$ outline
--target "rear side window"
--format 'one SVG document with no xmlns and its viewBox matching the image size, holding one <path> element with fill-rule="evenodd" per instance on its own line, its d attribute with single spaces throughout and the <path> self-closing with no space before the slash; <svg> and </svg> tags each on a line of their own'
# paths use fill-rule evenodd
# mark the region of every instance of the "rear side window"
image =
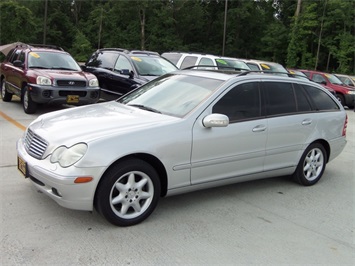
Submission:
<svg viewBox="0 0 355 266">
<path fill-rule="evenodd" d="M 187 67 L 196 65 L 196 62 L 198 58 L 195 56 L 186 56 L 183 60 L 183 61 L 180 68 L 182 69 Z"/>
<path fill-rule="evenodd" d="M 247 83 L 236 86 L 227 93 L 214 105 L 213 109 L 213 113 L 219 113 L 227 115 L 229 118 L 230 122 L 234 122 L 249 119 L 254 119 L 260 117 L 261 113 L 261 104 L 259 86 L 259 82 L 250 82 L 252 83 Z"/>
<path fill-rule="evenodd" d="M 294 91 L 291 83 L 279 82 L 264 82 L 263 85 L 266 98 L 266 109 L 267 115 L 279 115 L 284 114 L 293 113 L 297 112 L 297 108 L 296 103 Z"/>
<path fill-rule="evenodd" d="M 173 63 L 173 64 L 177 65 L 178 62 L 182 55 L 177 53 L 163 53 L 162 56 L 163 57 L 167 59 Z"/>
<path fill-rule="evenodd" d="M 327 93 L 320 89 L 312 86 L 307 85 L 303 85 L 306 91 L 309 95 L 317 110 L 321 111 L 330 110 L 340 110 L 339 106 Z"/>
</svg>

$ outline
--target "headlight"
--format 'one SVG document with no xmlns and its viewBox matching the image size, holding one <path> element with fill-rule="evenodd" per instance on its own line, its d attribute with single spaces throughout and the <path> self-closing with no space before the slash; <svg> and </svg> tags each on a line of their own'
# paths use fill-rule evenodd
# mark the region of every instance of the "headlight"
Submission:
<svg viewBox="0 0 355 266">
<path fill-rule="evenodd" d="M 50 85 L 48 86 L 52 85 L 52 83 L 50 79 L 46 77 L 40 76 L 38 76 L 36 80 L 36 83 L 40 85 Z"/>
<path fill-rule="evenodd" d="M 97 79 L 95 78 L 90 80 L 89 81 L 89 86 L 92 87 L 98 87 L 99 85 L 99 83 Z"/>
<path fill-rule="evenodd" d="M 68 167 L 74 164 L 80 160 L 83 157 L 87 150 L 87 145 L 84 143 L 80 143 L 78 144 L 71 146 L 73 147 L 68 148 L 65 146 L 61 146 L 55 149 L 50 158 L 50 162 L 53 163 L 58 163 L 64 168 Z"/>
<path fill-rule="evenodd" d="M 351 90 L 350 92 L 350 89 L 347 93 L 351 95 L 355 95 L 355 91 L 353 91 Z"/>
</svg>

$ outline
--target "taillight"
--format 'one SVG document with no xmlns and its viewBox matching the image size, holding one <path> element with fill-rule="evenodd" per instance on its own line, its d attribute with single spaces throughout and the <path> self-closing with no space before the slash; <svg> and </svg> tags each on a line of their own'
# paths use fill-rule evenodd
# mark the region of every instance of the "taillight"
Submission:
<svg viewBox="0 0 355 266">
<path fill-rule="evenodd" d="M 348 117 L 346 114 L 346 117 L 343 128 L 342 132 L 342 136 L 346 136 L 346 133 L 348 121 Z"/>
</svg>

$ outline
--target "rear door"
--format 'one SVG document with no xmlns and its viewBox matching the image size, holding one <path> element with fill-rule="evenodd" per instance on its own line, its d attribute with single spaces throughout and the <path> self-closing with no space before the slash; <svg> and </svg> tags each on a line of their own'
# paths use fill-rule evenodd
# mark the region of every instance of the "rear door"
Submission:
<svg viewBox="0 0 355 266">
<path fill-rule="evenodd" d="M 266 144 L 266 152 L 264 168 L 265 171 L 291 167 L 297 165 L 300 157 L 316 126 L 317 122 L 314 118 L 310 101 L 308 100 L 307 95 L 303 88 L 299 85 L 295 83 L 285 82 L 276 82 L 268 81 L 262 83 L 263 91 L 265 94 L 266 108 L 266 112 L 268 119 L 268 136 Z"/>
</svg>

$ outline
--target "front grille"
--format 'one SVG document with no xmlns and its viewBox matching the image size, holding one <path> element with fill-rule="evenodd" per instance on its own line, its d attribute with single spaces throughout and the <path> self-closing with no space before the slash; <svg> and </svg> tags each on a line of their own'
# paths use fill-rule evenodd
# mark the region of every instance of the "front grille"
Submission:
<svg viewBox="0 0 355 266">
<path fill-rule="evenodd" d="M 59 96 L 64 97 L 65 97 L 69 95 L 77 95 L 81 97 L 86 97 L 87 93 L 86 91 L 59 91 L 58 94 L 59 92 Z"/>
<path fill-rule="evenodd" d="M 38 135 L 34 134 L 32 130 L 28 129 L 26 134 L 25 137 L 24 142 L 26 150 L 31 156 L 38 159 L 42 159 L 42 157 L 48 145 L 48 143 L 40 137 Z"/>
<path fill-rule="evenodd" d="M 58 80 L 57 83 L 58 86 L 73 87 L 86 87 L 86 81 L 72 80 Z"/>
</svg>

